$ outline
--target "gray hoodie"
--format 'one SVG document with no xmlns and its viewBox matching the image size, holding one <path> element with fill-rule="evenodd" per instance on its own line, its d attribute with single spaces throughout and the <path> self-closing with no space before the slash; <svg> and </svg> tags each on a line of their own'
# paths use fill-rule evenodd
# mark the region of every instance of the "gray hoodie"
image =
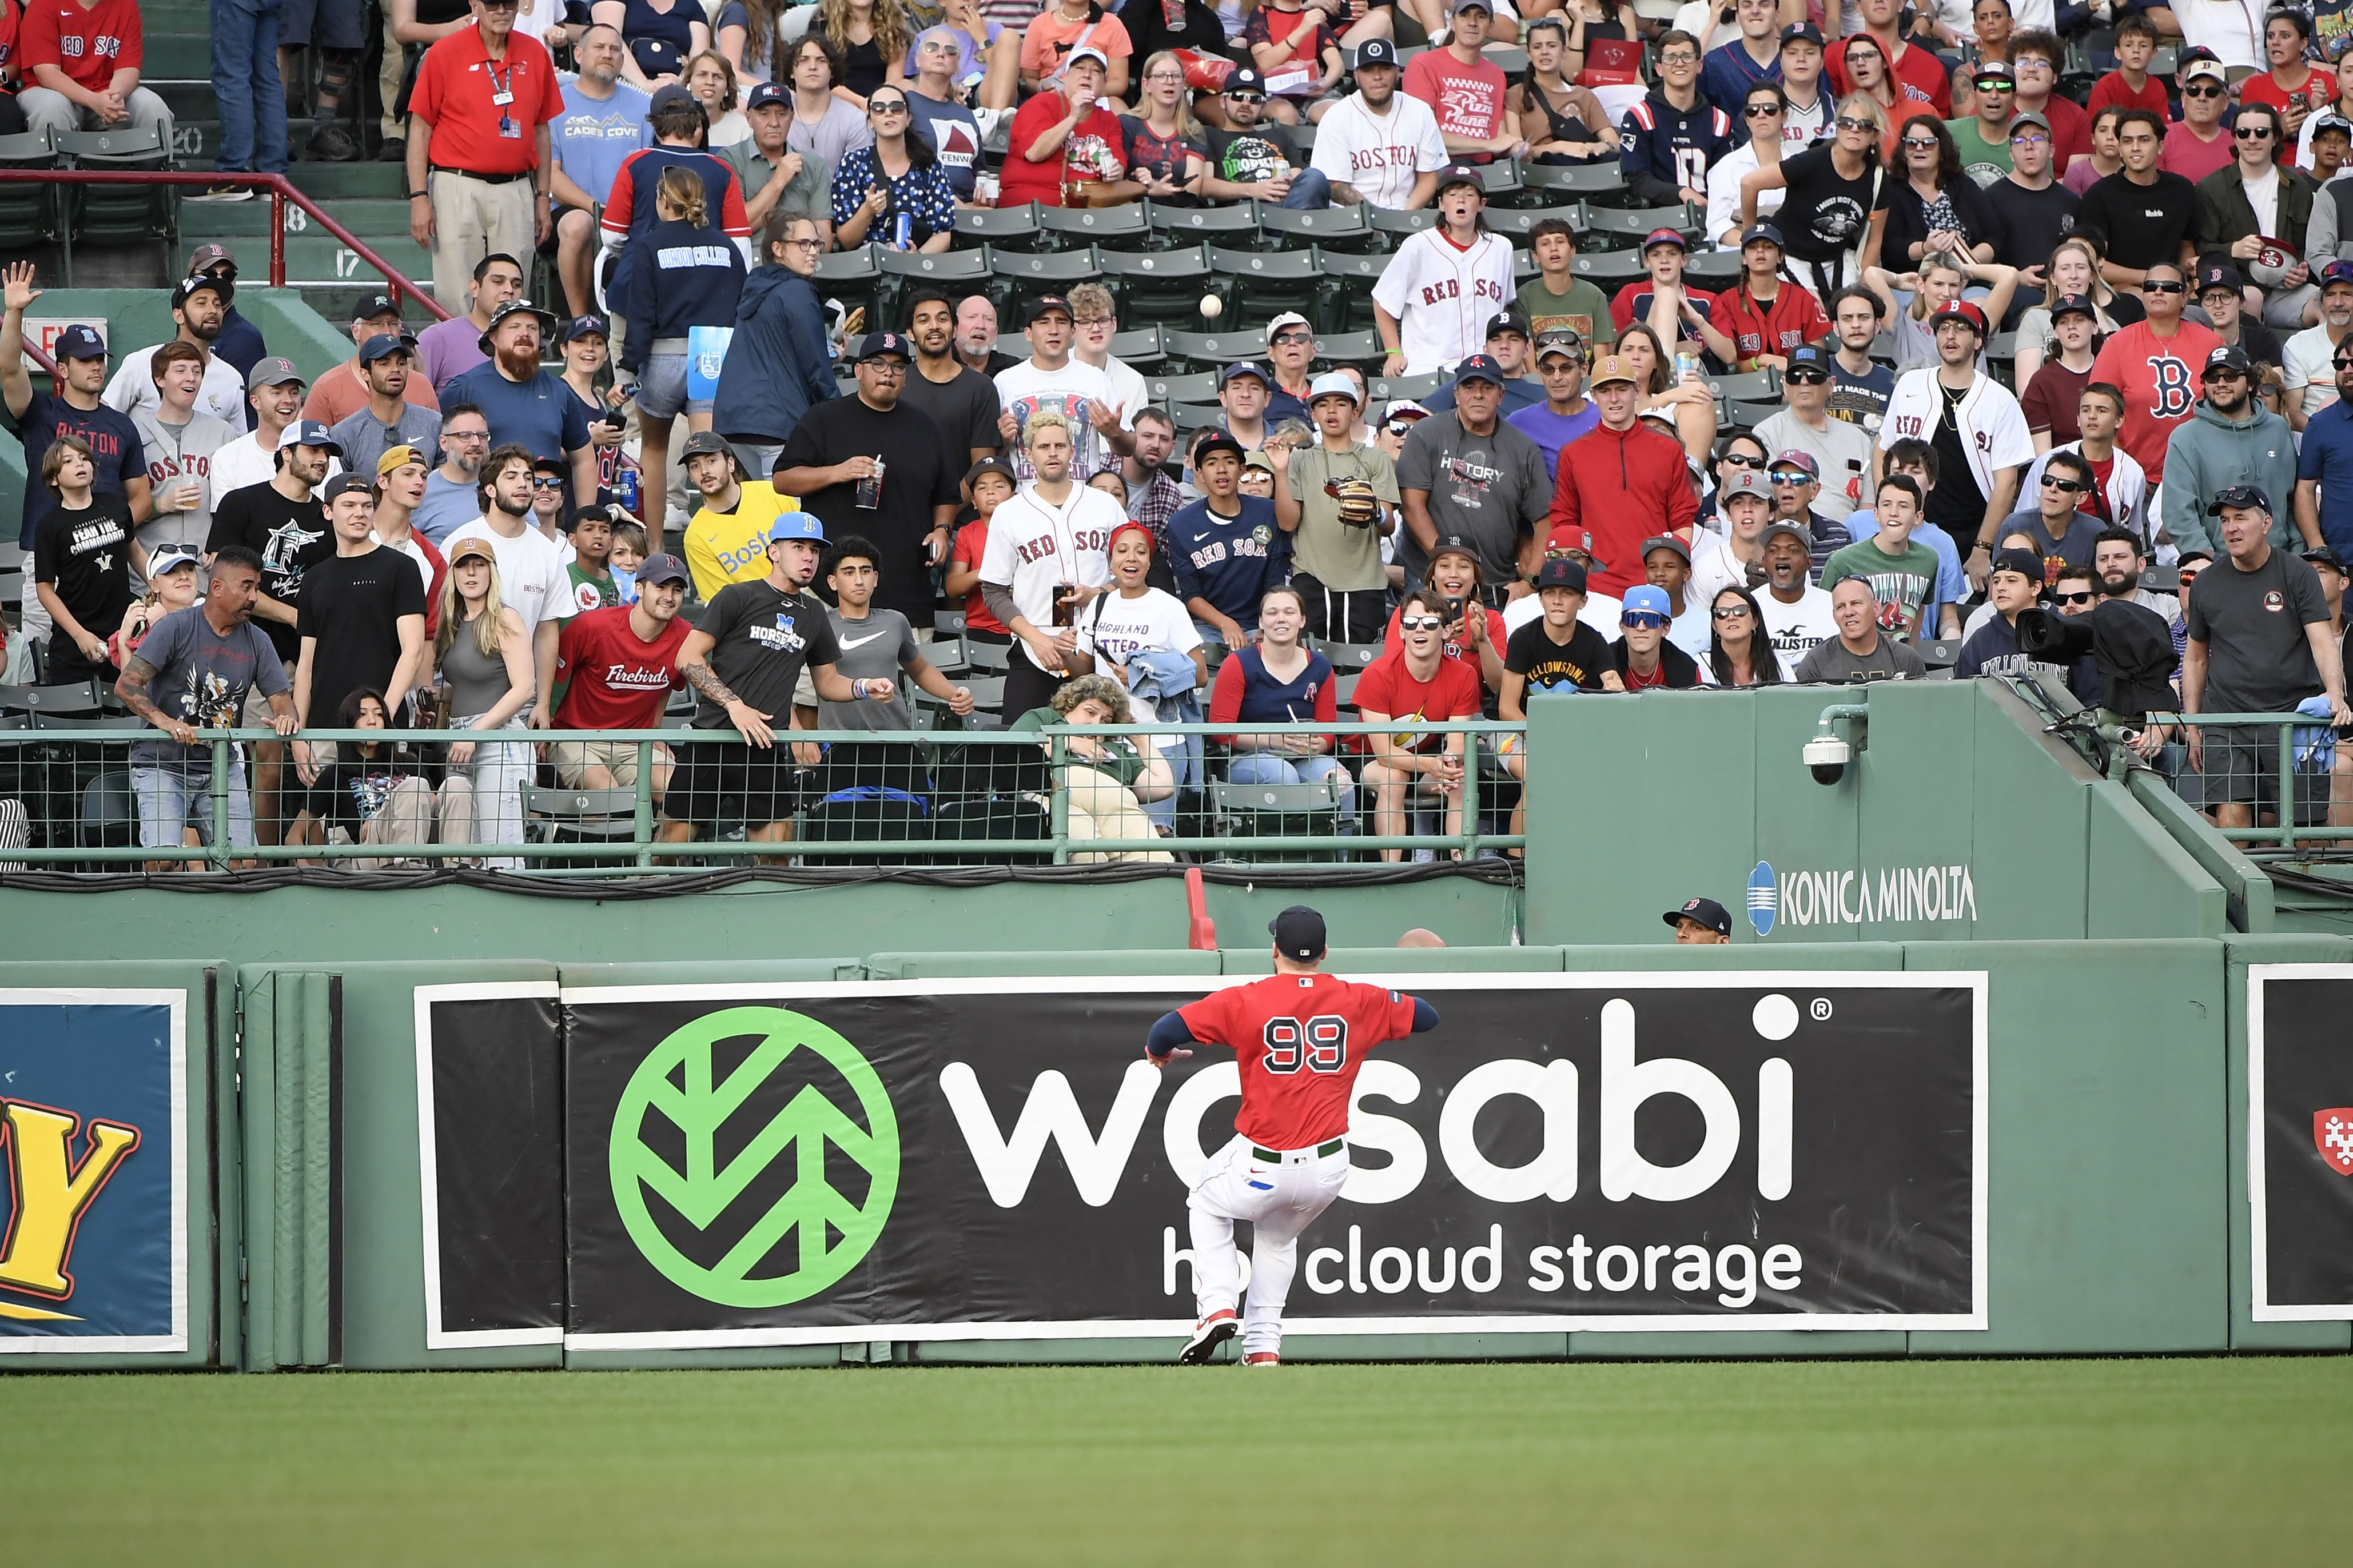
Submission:
<svg viewBox="0 0 2353 1568">
<path fill-rule="evenodd" d="M 2227 419 L 2201 397 L 2189 420 L 2173 431 L 2166 454 L 2160 521 L 2179 549 L 2217 550 L 2206 510 L 2216 491 L 2233 485 L 2258 485 L 2272 501 L 2274 521 L 2269 539 L 2274 547 L 2288 548 L 2298 539 L 2292 519 L 2297 462 L 2294 439 L 2286 420 L 2252 402 L 2246 417 Z"/>
</svg>

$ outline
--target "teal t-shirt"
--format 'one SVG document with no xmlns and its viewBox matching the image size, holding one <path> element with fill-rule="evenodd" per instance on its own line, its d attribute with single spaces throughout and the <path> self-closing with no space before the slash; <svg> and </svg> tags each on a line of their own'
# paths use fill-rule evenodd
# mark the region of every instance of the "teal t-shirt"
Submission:
<svg viewBox="0 0 2353 1568">
<path fill-rule="evenodd" d="M 1878 629 L 1900 642 L 1910 642 L 1912 617 L 1922 614 L 1933 595 L 1940 562 L 1933 549 L 1915 539 L 1907 539 L 1902 553 L 1890 554 L 1872 542 L 1847 545 L 1833 552 L 1824 564 L 1820 585 L 1827 592 L 1847 578 L 1861 577 L 1871 584 L 1879 600 Z"/>
<path fill-rule="evenodd" d="M 2006 177 L 2013 167 L 2006 133 L 2000 143 L 1990 142 L 1982 135 L 1983 122 L 1975 116 L 1944 122 L 1956 143 L 1963 169 L 1980 190 L 1990 187 Z"/>
</svg>

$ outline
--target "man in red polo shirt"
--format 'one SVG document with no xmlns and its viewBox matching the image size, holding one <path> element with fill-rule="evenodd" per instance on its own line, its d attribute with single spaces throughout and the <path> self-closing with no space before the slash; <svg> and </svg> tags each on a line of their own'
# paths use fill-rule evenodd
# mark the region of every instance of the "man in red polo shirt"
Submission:
<svg viewBox="0 0 2353 1568">
<path fill-rule="evenodd" d="M 81 132 L 136 125 L 159 127 L 166 147 L 170 146 L 174 118 L 161 96 L 138 85 L 143 56 L 143 27 L 135 0 L 31 0 L 22 19 L 18 58 L 29 81 L 18 97 L 30 131 Z"/>
<path fill-rule="evenodd" d="M 549 233 L 553 164 L 550 123 L 565 110 L 562 92 L 549 52 L 537 39 L 513 32 L 518 0 L 470 0 L 474 26 L 451 34 L 427 48 L 410 99 L 416 128 L 406 147 L 411 237 L 432 250 L 436 299 L 449 303 L 465 298 L 473 268 L 487 253 L 528 256 Z"/>
</svg>

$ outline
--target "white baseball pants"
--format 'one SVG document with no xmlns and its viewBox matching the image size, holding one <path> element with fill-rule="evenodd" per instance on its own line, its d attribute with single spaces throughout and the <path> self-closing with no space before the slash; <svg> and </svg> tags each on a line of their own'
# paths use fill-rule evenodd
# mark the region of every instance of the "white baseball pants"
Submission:
<svg viewBox="0 0 2353 1568">
<path fill-rule="evenodd" d="M 1282 1152 L 1276 1162 L 1260 1159 L 1249 1140 L 1239 1135 L 1214 1155 L 1189 1195 L 1188 1209 L 1198 1316 L 1237 1308 L 1239 1269 L 1233 1227 L 1236 1220 L 1251 1222 L 1255 1232 L 1243 1333 L 1243 1353 L 1280 1352 L 1283 1306 L 1295 1271 L 1297 1237 L 1337 1196 L 1350 1172 L 1346 1145 L 1325 1156 L 1312 1148 Z"/>
</svg>

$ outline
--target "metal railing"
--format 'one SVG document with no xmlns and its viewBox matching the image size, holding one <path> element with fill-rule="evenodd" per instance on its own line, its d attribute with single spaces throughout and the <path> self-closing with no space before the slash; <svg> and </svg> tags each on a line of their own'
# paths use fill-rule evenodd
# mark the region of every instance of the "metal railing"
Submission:
<svg viewBox="0 0 2353 1568">
<path fill-rule="evenodd" d="M 2353 744 L 2337 739 L 2326 721 L 2294 713 L 2151 713 L 2146 715 L 2147 724 L 2200 730 L 2205 767 L 2194 773 L 2188 768 L 2187 747 L 2179 740 L 2169 742 L 2154 764 L 2186 804 L 2210 810 L 2225 804 L 2250 805 L 2253 815 L 2274 814 L 2274 824 L 2212 829 L 2241 847 L 2289 855 L 2306 843 L 2335 840 L 2353 848 L 2353 777 L 2348 777 L 2341 801 L 2337 785 L 2340 747 Z M 2277 738 L 2266 799 L 2232 803 L 2211 799 L 2205 784 L 2217 776 L 2212 767 L 2219 731 L 2253 731 L 2259 745 L 2266 731 Z M 2295 741 L 2298 730 L 2315 732 L 2301 748 Z M 2264 764 L 2257 763 L 2255 771 L 2260 791 Z M 2353 772 L 2353 753 L 2343 763 Z"/>
<path fill-rule="evenodd" d="M 164 737 L 128 718 L 10 717 L 0 729 L 0 867 L 135 869 L 150 861 L 220 873 L 291 862 L 519 863 L 533 876 L 652 876 L 758 858 L 816 864 L 1065 864 L 1158 853 L 1219 861 L 1379 860 L 1386 850 L 1475 857 L 1523 847 L 1524 837 L 1485 829 L 1485 818 L 1508 826 L 1509 795 L 1518 789 L 1480 737 L 1524 737 L 1525 726 L 1482 721 L 1249 725 L 1250 735 L 1303 735 L 1333 740 L 1353 782 L 1330 809 L 1219 810 L 1208 784 L 1224 784 L 1229 761 L 1214 740 L 1237 727 L 1205 723 L 1057 728 L 1044 731 L 779 731 L 800 756 L 793 837 L 787 840 L 717 837 L 666 840 L 652 765 L 662 750 L 685 742 L 744 744 L 734 731 L 413 731 L 304 729 L 293 741 L 399 745 L 413 754 L 387 770 L 431 781 L 448 771 L 441 758 L 450 742 L 535 748 L 564 742 L 626 742 L 637 751 L 635 784 L 609 790 L 536 783 L 537 766 L 525 768 L 525 803 L 554 795 L 580 799 L 582 810 L 525 816 L 525 842 L 231 843 L 233 762 L 252 790 L 256 745 L 282 745 L 276 837 L 308 816 L 290 742 L 267 730 L 203 731 L 209 762 L 134 764 L 129 749 Z M 1207 770 L 1191 784 L 1179 778 L 1178 832 L 1145 837 L 1073 837 L 1064 769 L 1093 763 L 1071 748 L 1074 738 L 1199 738 Z M 1347 750 L 1353 738 L 1409 730 L 1423 735 L 1463 734 L 1466 757 L 1456 802 L 1418 784 L 1405 787 L 1406 833 L 1374 835 L 1376 792 L 1362 777 L 1370 752 Z M 203 819 L 205 843 L 140 844 L 134 768 L 179 768 L 195 799 L 185 820 Z M 812 826 L 859 827 L 855 811 L 819 826 L 810 814 L 841 789 L 871 788 L 876 777 L 919 805 L 920 819 L 848 837 L 812 837 Z M 947 805 L 989 801 L 1017 808 L 1018 829 L 944 838 L 930 831 L 931 818 Z M 1445 817 L 1460 805 L 1461 831 L 1445 833 Z M 719 825 L 727 831 L 760 826 L 744 820 Z M 1433 816 L 1433 831 L 1412 830 Z"/>
<path fill-rule="evenodd" d="M 419 302 L 438 320 L 448 320 L 451 312 L 400 272 L 283 174 L 164 170 L 137 171 L 68 168 L 47 169 L 0 168 L 0 181 L 47 184 L 234 185 L 267 192 L 271 205 L 269 286 L 286 286 L 286 206 L 292 204 L 381 274 L 396 300 L 404 295 Z M 66 287 L 72 287 L 72 225 L 69 221 L 62 227 L 60 239 Z"/>
</svg>

